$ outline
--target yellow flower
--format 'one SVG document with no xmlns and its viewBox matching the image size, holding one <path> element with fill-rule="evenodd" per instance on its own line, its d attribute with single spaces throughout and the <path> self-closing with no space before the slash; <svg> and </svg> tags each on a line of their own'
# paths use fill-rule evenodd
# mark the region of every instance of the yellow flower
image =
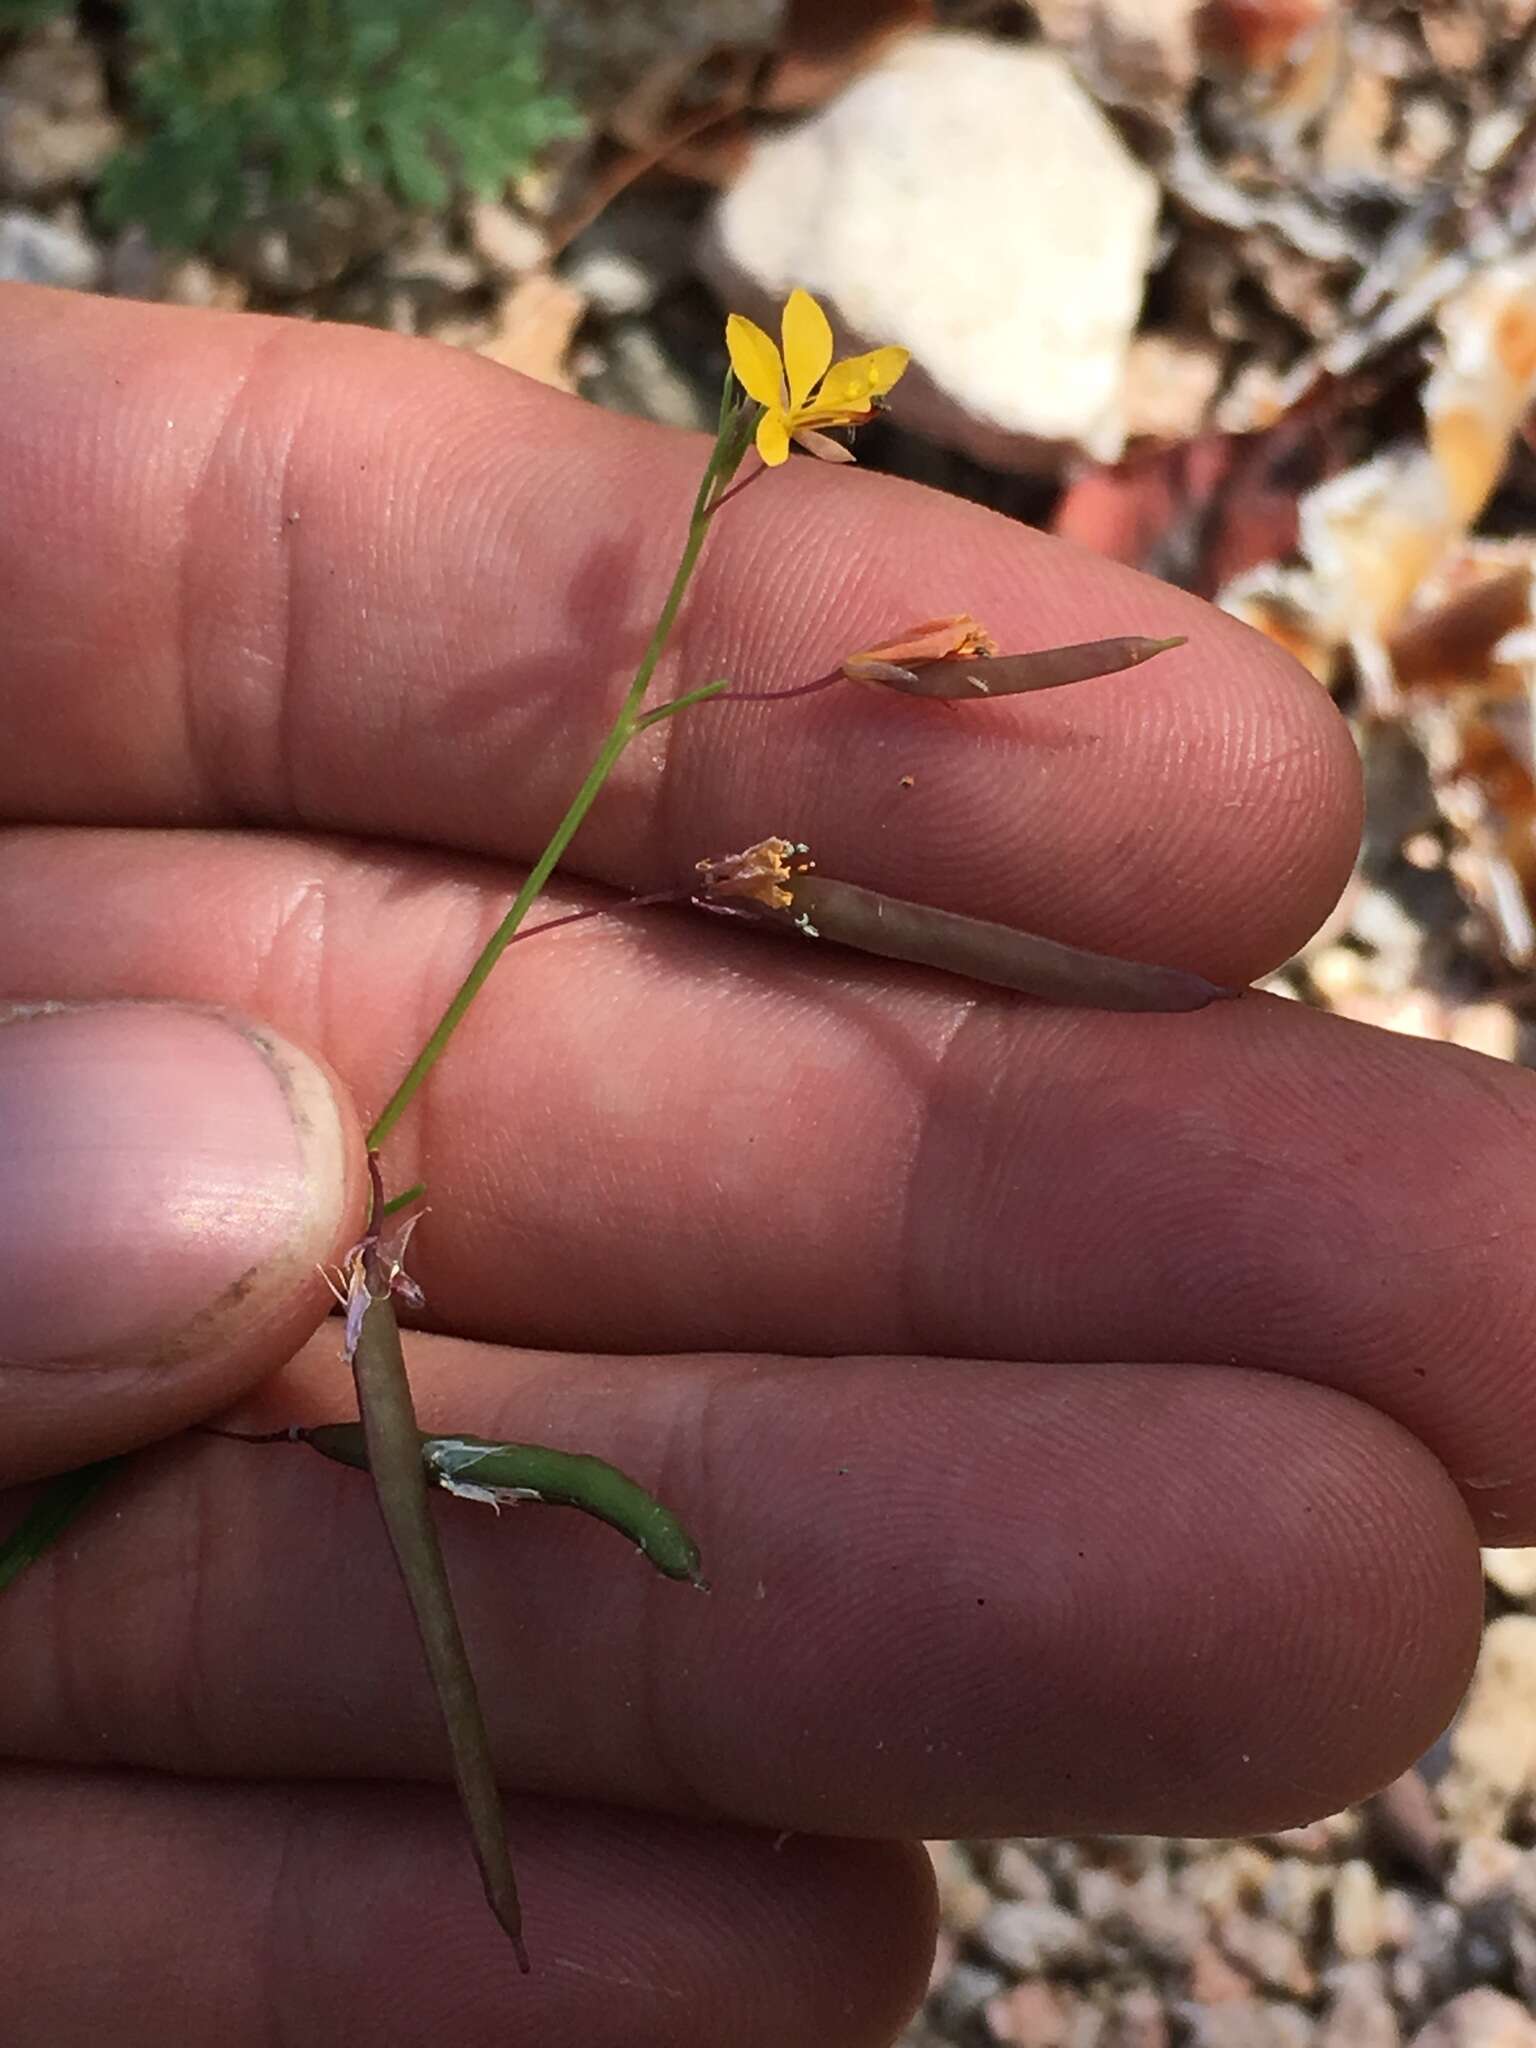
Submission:
<svg viewBox="0 0 1536 2048">
<path fill-rule="evenodd" d="M 798 287 L 790 295 L 782 314 L 783 353 L 763 330 L 744 317 L 733 313 L 727 321 L 727 344 L 733 372 L 750 397 L 765 408 L 756 430 L 756 447 L 763 462 L 773 467 L 786 461 L 791 439 L 832 460 L 850 460 L 847 450 L 822 438 L 817 429 L 858 423 L 871 417 L 878 401 L 894 386 L 909 364 L 909 351 L 890 345 L 833 364 L 832 330 L 819 304 Z"/>
</svg>

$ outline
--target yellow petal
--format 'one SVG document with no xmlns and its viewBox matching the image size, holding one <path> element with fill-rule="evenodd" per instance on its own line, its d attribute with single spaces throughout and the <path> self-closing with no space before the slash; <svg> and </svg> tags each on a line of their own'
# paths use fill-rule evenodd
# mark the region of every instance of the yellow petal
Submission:
<svg viewBox="0 0 1536 2048">
<path fill-rule="evenodd" d="M 772 340 L 761 328 L 743 316 L 733 313 L 727 318 L 726 339 L 732 370 L 747 394 L 759 404 L 772 408 L 780 407 L 784 403 L 783 368 L 779 352 Z"/>
<path fill-rule="evenodd" d="M 782 315 L 783 355 L 789 391 L 789 406 L 792 411 L 800 409 L 833 360 L 833 340 L 831 328 L 821 307 L 807 292 L 797 287 L 786 302 Z"/>
<path fill-rule="evenodd" d="M 755 439 L 758 454 L 766 466 L 778 466 L 787 460 L 789 451 L 789 430 L 786 416 L 781 407 L 765 411 L 758 424 Z"/>
<path fill-rule="evenodd" d="M 829 370 L 817 396 L 814 411 L 821 417 L 858 413 L 868 409 L 873 400 L 886 394 L 904 373 L 910 360 L 909 351 L 895 346 L 886 346 L 837 363 Z"/>
</svg>

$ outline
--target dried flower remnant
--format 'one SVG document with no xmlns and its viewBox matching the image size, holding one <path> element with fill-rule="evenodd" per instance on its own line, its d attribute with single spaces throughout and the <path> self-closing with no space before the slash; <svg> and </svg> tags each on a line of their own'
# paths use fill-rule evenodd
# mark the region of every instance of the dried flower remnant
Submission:
<svg viewBox="0 0 1536 2048">
<path fill-rule="evenodd" d="M 418 1283 L 406 1272 L 404 1263 L 412 1233 L 427 1212 L 418 1209 L 389 1235 L 372 1231 L 351 1247 L 334 1270 L 321 1267 L 321 1276 L 344 1312 L 343 1356 L 350 1365 L 354 1360 L 366 1312 L 372 1300 L 398 1297 L 416 1310 L 425 1306 L 425 1297 Z"/>
<path fill-rule="evenodd" d="M 995 923 L 898 899 L 817 873 L 805 844 L 774 836 L 754 844 L 741 853 L 698 862 L 701 886 L 695 900 L 701 907 L 905 963 L 938 969 L 970 980 L 1051 1001 L 1110 1011 L 1189 1012 L 1241 993 L 1189 972 L 1098 954 Z"/>
<path fill-rule="evenodd" d="M 950 701 L 1017 695 L 1063 686 L 1122 671 L 1184 644 L 1186 637 L 1120 636 L 1000 657 L 995 639 L 967 614 L 927 621 L 894 640 L 844 658 L 839 673 L 848 680 L 885 686 L 905 694 Z"/>
<path fill-rule="evenodd" d="M 1119 636 L 1007 656 L 998 655 L 996 639 L 967 613 L 922 622 L 893 639 L 842 658 L 836 669 L 807 683 L 773 690 L 729 690 L 718 693 L 722 701 L 776 702 L 818 693 L 844 680 L 940 701 L 972 702 L 1051 689 L 1123 671 L 1186 643 L 1186 637 Z"/>
<path fill-rule="evenodd" d="M 789 296 L 782 313 L 783 352 L 764 331 L 739 313 L 728 316 L 727 344 L 732 370 L 748 396 L 764 409 L 754 435 L 758 454 L 767 466 L 778 466 L 787 459 L 792 440 L 820 458 L 837 462 L 852 461 L 851 451 L 826 438 L 820 429 L 861 424 L 869 420 L 909 365 L 909 351 L 890 345 L 835 363 L 832 330 L 823 310 L 809 294 L 797 287 Z"/>
</svg>

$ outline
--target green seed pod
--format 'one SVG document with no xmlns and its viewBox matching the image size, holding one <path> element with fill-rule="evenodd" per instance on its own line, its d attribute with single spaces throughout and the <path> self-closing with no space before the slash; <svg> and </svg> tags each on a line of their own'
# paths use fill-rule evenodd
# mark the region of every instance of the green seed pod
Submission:
<svg viewBox="0 0 1536 2048">
<path fill-rule="evenodd" d="M 428 1475 L 447 1491 L 499 1507 L 526 1501 L 577 1508 L 627 1535 L 645 1557 L 665 1576 L 704 1587 L 698 1549 L 675 1516 L 618 1468 L 593 1456 L 539 1446 L 421 1433 L 422 1456 Z M 361 1469 L 368 1469 L 360 1424 L 342 1423 L 305 1430 L 302 1438 L 325 1456 Z"/>
</svg>

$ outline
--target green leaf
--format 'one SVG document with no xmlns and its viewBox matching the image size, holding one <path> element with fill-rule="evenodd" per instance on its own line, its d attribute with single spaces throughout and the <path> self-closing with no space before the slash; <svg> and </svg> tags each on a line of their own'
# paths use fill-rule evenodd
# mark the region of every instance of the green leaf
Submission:
<svg viewBox="0 0 1536 2048">
<path fill-rule="evenodd" d="M 521 0 L 131 0 L 133 62 L 128 73 L 138 137 L 106 168 L 97 201 L 106 224 L 140 223 L 164 247 L 216 246 L 275 199 L 299 203 L 315 195 L 374 185 L 412 207 L 442 209 L 458 186 L 486 194 L 503 190 L 546 142 L 580 127 L 575 109 L 543 83 L 540 31 Z M 0 0 L 0 27 L 21 8 L 30 14 L 43 0 Z"/>
</svg>

